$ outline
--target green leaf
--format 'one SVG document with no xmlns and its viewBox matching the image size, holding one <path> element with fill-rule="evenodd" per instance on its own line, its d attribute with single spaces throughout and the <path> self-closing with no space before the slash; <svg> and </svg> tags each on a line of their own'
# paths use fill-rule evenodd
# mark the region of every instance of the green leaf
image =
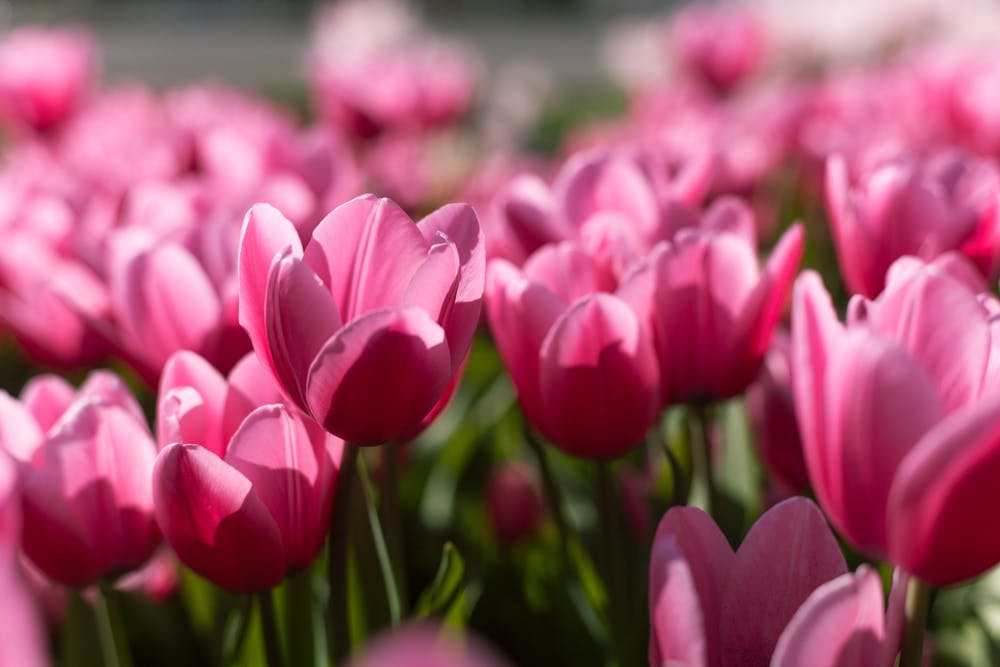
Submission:
<svg viewBox="0 0 1000 667">
<path fill-rule="evenodd" d="M 421 595 L 416 607 L 416 615 L 419 619 L 440 613 L 446 609 L 455 597 L 463 580 L 465 572 L 464 560 L 456 548 L 451 542 L 446 542 L 443 548 L 441 560 L 435 577 L 431 584 Z"/>
</svg>

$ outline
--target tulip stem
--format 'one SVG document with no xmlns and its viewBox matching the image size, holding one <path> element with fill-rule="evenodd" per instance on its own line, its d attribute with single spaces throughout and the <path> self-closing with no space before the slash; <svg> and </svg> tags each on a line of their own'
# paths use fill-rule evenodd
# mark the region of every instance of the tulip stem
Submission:
<svg viewBox="0 0 1000 667">
<path fill-rule="evenodd" d="M 380 506 L 387 544 L 393 569 L 401 606 L 405 610 L 409 609 L 407 580 L 406 575 L 404 540 L 398 495 L 398 459 L 399 445 L 390 441 L 382 447 L 383 459 L 383 473 L 380 479 Z"/>
<path fill-rule="evenodd" d="M 268 590 L 260 591 L 257 595 L 259 605 L 261 625 L 266 658 L 268 667 L 284 667 L 284 661 L 280 644 L 272 597 L 272 591 Z"/>
<path fill-rule="evenodd" d="M 328 580 L 330 588 L 327 611 L 327 620 L 329 631 L 329 645 L 332 662 L 336 665 L 342 664 L 350 653 L 351 643 L 348 586 L 350 502 L 357 464 L 358 446 L 345 442 L 335 488 L 330 521 L 328 564 Z"/>
<path fill-rule="evenodd" d="M 690 438 L 695 474 L 699 475 L 704 486 L 705 494 L 705 511 L 714 518 L 714 513 L 718 508 L 718 495 L 712 461 L 710 435 L 711 419 L 706 405 L 701 403 L 691 406 L 690 431 Z"/>
<path fill-rule="evenodd" d="M 927 622 L 931 593 L 931 585 L 915 577 L 911 576 L 908 586 L 905 604 L 905 621 L 903 632 L 900 661 L 900 667 L 918 667 L 922 664 L 925 629 Z"/>
<path fill-rule="evenodd" d="M 569 562 L 569 531 L 564 506 L 563 497 L 558 486 L 545 448 L 534 435 L 529 428 L 525 428 L 525 439 L 537 458 L 543 486 L 557 531 L 564 563 L 568 568 Z"/>
<path fill-rule="evenodd" d="M 597 500 L 605 569 L 605 576 L 608 588 L 610 611 L 609 628 L 615 653 L 619 660 L 618 665 L 628 664 L 624 653 L 626 645 L 625 630 L 628 626 L 627 616 L 629 607 L 625 599 L 626 589 L 624 582 L 623 562 L 619 548 L 621 543 L 615 513 L 615 487 L 610 465 L 605 461 L 597 461 Z"/>
<path fill-rule="evenodd" d="M 112 584 L 105 582 L 101 582 L 96 603 L 96 617 L 100 646 L 105 667 L 131 667 L 132 663 L 128 648 L 124 629 L 118 604 L 117 593 Z"/>
<path fill-rule="evenodd" d="M 397 626 L 401 619 L 401 604 L 394 571 L 381 525 L 376 508 L 374 491 L 363 457 L 358 460 L 358 476 L 364 492 L 367 516 L 387 597 L 391 624 Z"/>
</svg>

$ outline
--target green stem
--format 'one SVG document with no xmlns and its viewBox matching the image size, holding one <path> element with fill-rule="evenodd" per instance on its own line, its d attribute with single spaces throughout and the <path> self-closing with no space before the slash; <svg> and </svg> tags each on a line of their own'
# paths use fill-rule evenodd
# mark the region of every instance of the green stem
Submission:
<svg viewBox="0 0 1000 667">
<path fill-rule="evenodd" d="M 131 667 L 132 663 L 118 605 L 117 592 L 111 583 L 101 582 L 95 610 L 100 646 L 105 667 Z"/>
<path fill-rule="evenodd" d="M 264 591 L 260 591 L 257 595 L 259 605 L 262 633 L 266 659 L 268 667 L 284 667 L 284 661 L 280 644 L 272 597 L 272 593 L 270 589 Z"/>
<path fill-rule="evenodd" d="M 336 483 L 330 521 L 328 565 L 328 580 L 330 588 L 327 611 L 327 620 L 330 640 L 329 644 L 331 661 L 337 665 L 343 663 L 350 652 L 351 642 L 349 615 L 348 581 L 349 528 L 351 511 L 350 502 L 357 464 L 358 446 L 345 442 L 341 464 Z"/>
<path fill-rule="evenodd" d="M 284 628 L 286 632 L 285 643 L 289 663 L 293 665 L 312 666 L 319 664 L 325 654 L 321 641 L 322 629 L 315 626 L 319 620 L 317 608 L 314 601 L 312 571 L 308 568 L 287 578 L 284 588 L 286 616 Z"/>
<path fill-rule="evenodd" d="M 389 442 L 382 447 L 383 457 L 383 473 L 380 479 L 380 506 L 385 535 L 401 605 L 404 610 L 409 609 L 409 595 L 406 576 L 404 538 L 400 513 L 400 506 L 398 496 L 398 444 Z"/>
<path fill-rule="evenodd" d="M 718 507 L 718 493 L 715 481 L 709 433 L 711 422 L 707 406 L 703 404 L 696 404 L 691 407 L 690 438 L 695 473 L 700 477 L 704 485 L 706 494 L 706 512 L 714 518 L 714 513 Z"/>
<path fill-rule="evenodd" d="M 401 603 L 393 567 L 377 512 L 375 503 L 374 490 L 364 462 L 363 458 L 358 461 L 358 474 L 364 493 L 367 516 L 387 597 L 391 624 L 394 626 L 398 625 L 401 619 Z"/>
<path fill-rule="evenodd" d="M 627 644 L 625 634 L 628 623 L 627 615 L 629 607 L 625 599 L 626 591 L 624 580 L 623 562 L 620 551 L 621 542 L 615 515 L 615 487 L 610 465 L 603 460 L 597 463 L 597 501 L 599 516 L 599 523 L 610 609 L 609 627 L 613 649 L 619 665 L 629 664 L 625 654 Z"/>
<path fill-rule="evenodd" d="M 222 625 L 220 653 L 221 657 L 221 664 L 227 667 L 236 663 L 243 645 L 247 632 L 252 600 L 252 596 L 244 595 L 239 597 L 239 601 L 228 613 Z"/>
<path fill-rule="evenodd" d="M 925 629 L 927 622 L 931 593 L 931 585 L 911 575 L 908 586 L 905 604 L 905 621 L 903 632 L 900 661 L 900 667 L 918 667 L 922 664 Z"/>
<path fill-rule="evenodd" d="M 529 427 L 525 427 L 525 439 L 536 456 L 542 479 L 543 488 L 557 529 L 564 565 L 569 566 L 569 529 L 566 517 L 563 496 L 559 488 L 547 453 L 543 445 L 531 431 Z"/>
</svg>

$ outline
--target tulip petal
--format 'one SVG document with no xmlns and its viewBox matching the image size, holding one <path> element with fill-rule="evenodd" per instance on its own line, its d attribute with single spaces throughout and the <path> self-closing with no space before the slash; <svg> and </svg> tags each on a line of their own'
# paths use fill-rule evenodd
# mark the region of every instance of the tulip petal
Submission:
<svg viewBox="0 0 1000 667">
<path fill-rule="evenodd" d="M 780 635 L 799 607 L 818 586 L 846 572 L 847 568 L 839 547 L 822 514 L 815 504 L 805 498 L 792 498 L 772 507 L 754 524 L 736 554 L 725 585 L 721 607 L 722 649 L 722 665 L 767 665 Z"/>
<path fill-rule="evenodd" d="M 267 344 L 266 319 L 266 297 L 271 266 L 275 257 L 287 250 L 292 256 L 301 257 L 303 252 L 302 244 L 293 224 L 270 204 L 256 204 L 246 213 L 241 230 L 238 263 L 239 307 L 238 319 L 250 338 L 254 349 L 266 365 L 273 368 L 270 351 Z"/>
<path fill-rule="evenodd" d="M 44 439 L 44 435 L 35 418 L 23 404 L 12 397 L 5 391 L 0 390 L 0 449 L 19 461 L 29 461 Z"/>
<path fill-rule="evenodd" d="M 889 554 L 895 562 L 916 576 L 937 585 L 950 585 L 978 575 L 1000 561 L 1000 518 L 995 510 L 996 481 L 1000 472 L 1000 394 L 994 393 L 990 397 L 949 417 L 926 435 L 900 465 L 889 496 Z"/>
<path fill-rule="evenodd" d="M 378 444 L 400 437 L 411 430 L 434 406 L 450 381 L 451 359 L 443 330 L 420 307 L 372 311 L 349 323 L 334 335 L 317 355 L 308 375 L 306 394 L 311 414 L 331 432 L 350 442 L 363 445 Z"/>
<path fill-rule="evenodd" d="M 216 369 L 198 354 L 188 351 L 180 351 L 171 356 L 164 368 L 160 379 L 156 426 L 158 443 L 161 447 L 178 442 L 195 442 L 200 444 L 221 457 L 225 447 L 220 431 L 223 403 L 226 391 L 226 382 Z"/>
<path fill-rule="evenodd" d="M 846 162 L 842 156 L 834 155 L 827 160 L 825 172 L 825 184 L 826 206 L 829 216 L 831 230 L 844 280 L 851 292 L 874 298 L 882 289 L 884 278 L 879 267 L 874 266 L 875 247 L 871 234 L 863 222 L 859 220 L 850 189 Z"/>
<path fill-rule="evenodd" d="M 650 182 L 636 163 L 623 157 L 609 155 L 600 150 L 573 156 L 560 171 L 552 187 L 557 206 L 571 227 L 578 228 L 594 213 L 604 210 L 620 211 L 628 216 L 634 225 L 647 236 L 655 232 L 659 216 L 658 202 Z"/>
<path fill-rule="evenodd" d="M 306 411 L 305 385 L 309 367 L 320 350 L 341 325 L 337 308 L 329 292 L 305 262 L 293 256 L 285 255 L 272 266 L 266 295 L 265 324 L 267 340 L 277 377 L 288 396 L 302 409 Z"/>
<path fill-rule="evenodd" d="M 595 292 L 610 291 L 614 286 L 609 277 L 603 274 L 591 257 L 573 242 L 563 242 L 558 244 L 545 246 L 532 255 L 524 264 L 523 271 L 528 280 L 542 284 L 559 297 L 567 307 L 578 299 Z"/>
<path fill-rule="evenodd" d="M 41 432 L 47 432 L 68 408 L 76 395 L 76 389 L 62 377 L 55 375 L 42 375 L 31 378 L 25 385 L 20 395 L 20 401 L 34 417 Z"/>
<path fill-rule="evenodd" d="M 252 352 L 243 357 L 234 367 L 228 377 L 223 409 L 221 430 L 223 441 L 227 443 L 245 418 L 255 408 L 263 405 L 281 403 L 284 398 L 274 378 L 262 364 L 256 354 Z"/>
<path fill-rule="evenodd" d="M 663 516 L 657 529 L 650 561 L 650 613 L 651 633 L 649 655 L 651 665 L 664 665 L 676 661 L 681 664 L 694 666 L 721 667 L 719 634 L 722 593 L 726 576 L 733 562 L 734 554 L 727 540 L 710 516 L 696 507 L 673 507 Z"/>
<path fill-rule="evenodd" d="M 272 516 L 256 494 L 247 478 L 213 454 L 194 444 L 173 444 L 164 449 L 157 458 L 153 473 L 153 489 L 157 520 L 168 543 L 185 565 L 222 587 L 235 592 L 249 592 L 269 589 L 280 582 L 285 573 L 281 536 Z"/>
<path fill-rule="evenodd" d="M 572 454 L 585 457 L 609 458 L 622 455 L 641 441 L 659 413 L 658 379 L 655 356 L 636 316 L 624 301 L 607 294 L 593 294 L 574 303 L 549 330 L 540 350 L 540 384 L 542 407 L 545 414 L 544 430 L 549 438 Z"/>
<path fill-rule="evenodd" d="M 306 567 L 321 549 L 327 531 L 330 508 L 328 490 L 332 483 L 333 471 L 327 460 L 327 435 L 315 422 L 294 416 L 284 405 L 261 406 L 251 412 L 233 436 L 224 460 L 250 480 L 256 494 L 270 512 L 282 536 L 285 562 L 289 568 Z"/>
<path fill-rule="evenodd" d="M 856 574 L 844 574 L 818 587 L 799 608 L 780 637 L 770 664 L 774 667 L 797 667 L 803 665 L 814 667 L 849 667 L 880 664 L 885 638 L 885 624 L 882 586 L 878 574 L 868 566 L 862 565 Z"/>
<path fill-rule="evenodd" d="M 427 242 L 433 247 L 442 236 L 457 249 L 460 267 L 453 302 L 443 324 L 453 360 L 453 373 L 457 372 L 459 365 L 471 346 L 473 336 L 480 319 L 486 272 L 486 260 L 485 239 L 479 220 L 473 208 L 466 204 L 449 204 L 434 211 L 419 222 L 418 227 Z"/>
<path fill-rule="evenodd" d="M 379 199 L 371 195 L 362 195 L 337 207 L 320 222 L 305 250 L 304 259 L 332 293 L 339 310 L 341 321 L 348 322 L 372 310 L 399 305 L 412 275 L 427 254 L 428 245 L 417 227 L 401 208 L 389 199 Z"/>
</svg>

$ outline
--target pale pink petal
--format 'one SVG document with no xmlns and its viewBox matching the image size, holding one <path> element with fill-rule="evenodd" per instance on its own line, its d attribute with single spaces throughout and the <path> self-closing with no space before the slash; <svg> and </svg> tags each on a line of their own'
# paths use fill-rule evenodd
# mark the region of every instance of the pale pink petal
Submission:
<svg viewBox="0 0 1000 667">
<path fill-rule="evenodd" d="M 529 280 L 542 284 L 561 299 L 567 307 L 581 297 L 600 291 L 610 291 L 615 287 L 608 274 L 603 273 L 592 258 L 574 242 L 564 242 L 558 244 L 545 246 L 532 255 L 525 263 L 523 269 L 524 274 Z"/>
<path fill-rule="evenodd" d="M 68 408 L 76 394 L 76 389 L 62 377 L 54 375 L 42 375 L 31 378 L 25 385 L 20 394 L 20 401 L 34 417 L 42 432 L 47 432 L 59 418 Z"/>
<path fill-rule="evenodd" d="M 227 443 L 246 416 L 256 408 L 263 405 L 280 403 L 285 400 L 272 374 L 262 365 L 258 356 L 252 352 L 243 357 L 234 367 L 228 376 L 226 393 L 224 403 L 221 430 L 223 441 Z"/>
<path fill-rule="evenodd" d="M 198 443 L 221 457 L 225 445 L 220 432 L 220 427 L 226 390 L 225 380 L 214 367 L 198 354 L 188 351 L 181 351 L 170 357 L 160 377 L 156 425 L 158 443 L 160 447 L 177 442 Z M 171 394 L 176 390 L 188 390 L 181 394 Z M 172 404 L 168 411 L 166 404 L 169 400 Z"/>
<path fill-rule="evenodd" d="M 420 307 L 372 311 L 349 323 L 334 335 L 317 355 L 309 372 L 306 392 L 311 414 L 331 432 L 349 442 L 365 445 L 379 444 L 400 437 L 414 428 L 439 400 L 451 378 L 451 359 L 443 330 Z"/>
<path fill-rule="evenodd" d="M 0 448 L 15 459 L 22 461 L 30 461 L 35 452 L 41 445 L 44 439 L 44 434 L 35 418 L 23 404 L 12 397 L 5 391 L 0 390 Z"/>
</svg>

